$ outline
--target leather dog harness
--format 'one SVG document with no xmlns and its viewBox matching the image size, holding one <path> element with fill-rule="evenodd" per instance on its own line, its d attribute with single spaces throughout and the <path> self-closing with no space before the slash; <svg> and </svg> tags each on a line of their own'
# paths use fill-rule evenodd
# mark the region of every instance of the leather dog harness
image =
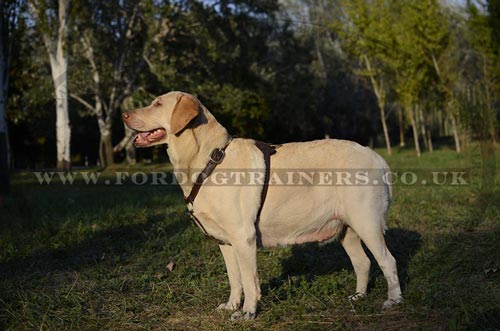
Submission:
<svg viewBox="0 0 500 331">
<path fill-rule="evenodd" d="M 218 164 L 222 163 L 225 157 L 225 151 L 232 140 L 231 137 L 223 148 L 216 148 L 211 152 L 209 161 L 201 173 L 197 177 L 192 187 L 189 195 L 184 199 L 186 204 L 187 204 L 190 215 L 195 225 L 199 227 L 207 238 L 216 240 L 221 245 L 229 244 L 212 236 L 208 233 L 199 219 L 194 214 L 193 204 L 204 182 L 211 174 Z M 258 235 L 260 235 L 258 228 L 258 224 L 263 207 L 267 194 L 270 177 L 270 167 L 271 155 L 275 154 L 277 146 L 258 141 L 255 141 L 255 145 L 263 153 L 265 164 L 265 174 L 264 181 L 261 193 L 261 200 L 255 223 Z"/>
</svg>

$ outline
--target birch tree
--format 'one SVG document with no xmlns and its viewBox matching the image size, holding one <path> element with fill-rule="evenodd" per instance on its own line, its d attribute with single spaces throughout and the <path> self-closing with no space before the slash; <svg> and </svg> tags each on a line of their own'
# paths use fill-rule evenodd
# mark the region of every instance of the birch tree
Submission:
<svg viewBox="0 0 500 331">
<path fill-rule="evenodd" d="M 344 25 L 337 30 L 343 41 L 343 46 L 347 52 L 358 58 L 360 69 L 354 71 L 359 75 L 368 78 L 370 84 L 377 101 L 377 103 L 380 113 L 380 119 L 387 151 L 389 156 L 392 152 L 389 133 L 386 118 L 386 107 L 391 71 L 385 60 L 390 54 L 386 53 L 391 51 L 390 47 L 393 42 L 393 34 L 391 17 L 389 12 L 389 8 L 386 2 L 382 0 L 372 1 L 369 3 L 365 0 L 346 1 L 343 1 L 346 15 Z"/>
<path fill-rule="evenodd" d="M 66 171 L 70 169 L 71 165 L 70 143 L 71 135 L 71 131 L 68 107 L 68 61 L 67 44 L 69 24 L 69 0 L 58 0 L 56 8 L 50 8 L 50 3 L 46 0 L 30 0 L 29 5 L 37 26 L 37 29 L 41 35 L 50 61 L 51 73 L 55 91 L 56 105 L 56 129 L 57 151 L 57 169 Z"/>
<path fill-rule="evenodd" d="M 462 149 L 459 137 L 458 115 L 459 103 L 455 94 L 460 90 L 461 79 L 464 73 L 468 56 L 463 56 L 463 51 L 458 44 L 458 33 L 465 33 L 461 27 L 456 26 L 453 30 L 457 30 L 450 36 L 450 41 L 440 56 L 431 55 L 438 81 L 440 91 L 443 95 L 444 107 L 444 115 L 450 119 L 452 130 L 456 153 L 460 153 Z"/>
<path fill-rule="evenodd" d="M 445 91 L 444 86 L 449 85 L 445 80 L 454 78 L 445 78 L 440 68 L 440 60 L 446 60 L 445 52 L 450 50 L 448 48 L 451 39 L 449 18 L 444 14 L 443 8 L 437 0 L 422 0 L 410 5 L 406 6 L 406 10 L 411 10 L 410 17 L 419 17 L 413 23 L 411 27 L 415 36 L 415 41 L 421 50 L 427 73 L 425 81 L 423 85 L 424 94 L 428 95 L 432 94 L 433 86 Z M 421 102 L 420 113 L 422 130 L 425 146 L 431 153 L 433 149 L 430 123 L 430 119 L 432 115 L 430 107 L 424 107 L 426 102 Z M 452 62 L 447 64 L 459 73 L 460 69 Z M 440 99 L 440 96 L 434 95 L 433 99 Z M 443 99 L 450 100 L 450 97 L 445 95 Z"/>
<path fill-rule="evenodd" d="M 421 154 L 419 140 L 418 125 L 420 124 L 424 145 L 432 152 L 432 138 L 428 123 L 431 115 L 429 109 L 421 109 L 425 104 L 422 99 L 432 91 L 433 87 L 442 87 L 441 74 L 438 63 L 449 42 L 449 35 L 447 18 L 443 15 L 441 6 L 437 0 L 405 1 L 401 0 L 396 6 L 400 19 L 395 21 L 395 26 L 400 32 L 396 34 L 395 41 L 396 52 L 393 66 L 398 73 L 396 87 L 396 91 L 402 101 L 411 124 L 417 156 Z"/>
</svg>

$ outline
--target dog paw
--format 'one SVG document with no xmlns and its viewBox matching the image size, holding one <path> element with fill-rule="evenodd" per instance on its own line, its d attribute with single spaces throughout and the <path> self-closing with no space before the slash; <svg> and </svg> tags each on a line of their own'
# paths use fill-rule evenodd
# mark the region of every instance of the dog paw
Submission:
<svg viewBox="0 0 500 331">
<path fill-rule="evenodd" d="M 239 307 L 239 305 L 228 302 L 229 303 L 223 303 L 219 305 L 216 309 L 217 310 L 227 310 L 234 311 L 238 309 Z"/>
<path fill-rule="evenodd" d="M 256 313 L 246 312 L 242 313 L 241 311 L 237 311 L 231 315 L 231 320 L 251 320 L 255 319 L 256 315 Z"/>
<path fill-rule="evenodd" d="M 401 297 L 399 297 L 395 299 L 390 299 L 386 300 L 383 304 L 382 310 L 388 310 L 392 308 L 397 305 L 403 301 L 403 298 Z"/>
<path fill-rule="evenodd" d="M 357 301 L 365 297 L 365 293 L 356 292 L 355 294 L 351 295 L 348 297 L 349 301 Z"/>
</svg>

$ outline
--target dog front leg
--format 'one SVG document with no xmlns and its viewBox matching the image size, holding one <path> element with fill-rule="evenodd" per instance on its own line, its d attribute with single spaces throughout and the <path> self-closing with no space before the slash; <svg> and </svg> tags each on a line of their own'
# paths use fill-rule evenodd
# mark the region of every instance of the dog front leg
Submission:
<svg viewBox="0 0 500 331">
<path fill-rule="evenodd" d="M 256 315 L 257 303 L 260 298 L 260 288 L 257 269 L 257 249 L 255 233 L 250 236 L 248 235 L 240 237 L 242 239 L 232 244 L 240 270 L 244 294 L 245 296 L 243 308 L 243 316 L 239 311 L 234 313 L 231 317 L 233 319 L 246 319 L 244 320 L 254 319 Z"/>
<path fill-rule="evenodd" d="M 237 259 L 232 246 L 228 245 L 219 245 L 222 254 L 226 265 L 227 273 L 230 286 L 230 295 L 229 300 L 225 303 L 220 304 L 217 309 L 238 310 L 240 305 L 242 290 L 242 283 L 240 271 Z"/>
</svg>

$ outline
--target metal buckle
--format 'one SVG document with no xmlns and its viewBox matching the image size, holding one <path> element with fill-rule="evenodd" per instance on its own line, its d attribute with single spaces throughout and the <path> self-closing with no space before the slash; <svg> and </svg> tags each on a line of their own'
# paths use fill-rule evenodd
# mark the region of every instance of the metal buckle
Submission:
<svg viewBox="0 0 500 331">
<path fill-rule="evenodd" d="M 216 164 L 220 164 L 223 160 L 225 156 L 225 151 L 217 148 L 213 150 L 210 156 L 210 161 L 214 162 Z"/>
</svg>

